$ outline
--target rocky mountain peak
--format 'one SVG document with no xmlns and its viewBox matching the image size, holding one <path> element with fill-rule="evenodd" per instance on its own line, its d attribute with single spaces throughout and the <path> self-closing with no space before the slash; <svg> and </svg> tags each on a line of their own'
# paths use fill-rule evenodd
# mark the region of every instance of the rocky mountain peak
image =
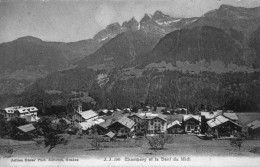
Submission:
<svg viewBox="0 0 260 167">
<path fill-rule="evenodd" d="M 113 23 L 107 26 L 106 29 L 109 31 L 116 31 L 120 29 L 121 29 L 121 27 L 119 23 L 117 22 L 115 23 Z"/>
<path fill-rule="evenodd" d="M 140 23 L 147 22 L 147 21 L 151 21 L 152 20 L 152 16 L 151 15 L 146 13 L 142 19 L 141 19 Z"/>
<path fill-rule="evenodd" d="M 153 19 L 157 20 L 158 19 L 167 19 L 171 17 L 169 15 L 165 15 L 165 14 L 158 10 L 156 11 L 155 12 L 153 16 Z"/>
<path fill-rule="evenodd" d="M 15 40 L 16 41 L 29 42 L 42 42 L 42 40 L 38 38 L 31 36 L 23 36 L 25 37 L 21 37 Z"/>
<path fill-rule="evenodd" d="M 128 29 L 128 30 L 132 30 L 135 31 L 139 29 L 139 22 L 133 17 L 128 21 L 123 22 L 122 27 Z"/>
</svg>

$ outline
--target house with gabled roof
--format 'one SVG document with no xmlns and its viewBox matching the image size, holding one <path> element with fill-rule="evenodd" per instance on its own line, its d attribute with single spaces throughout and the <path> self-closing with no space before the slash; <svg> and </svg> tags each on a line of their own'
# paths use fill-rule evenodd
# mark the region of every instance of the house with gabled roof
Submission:
<svg viewBox="0 0 260 167">
<path fill-rule="evenodd" d="M 204 116 L 207 121 L 212 119 L 216 117 L 217 116 L 222 114 L 222 110 L 218 110 L 216 111 L 212 111 L 206 112 L 208 111 L 202 111 L 201 113 L 201 117 L 203 117 Z"/>
<path fill-rule="evenodd" d="M 256 120 L 248 124 L 247 125 L 248 129 L 248 133 L 251 137 L 256 138 L 260 138 L 260 120 Z"/>
<path fill-rule="evenodd" d="M 184 133 L 184 129 L 180 121 L 178 120 L 176 120 L 167 125 L 167 133 L 169 134 Z"/>
<path fill-rule="evenodd" d="M 187 114 L 183 115 L 183 120 L 182 122 L 186 133 L 200 133 L 201 120 L 201 116 L 199 115 L 194 115 L 190 114 L 186 115 Z"/>
<path fill-rule="evenodd" d="M 25 140 L 32 139 L 34 136 L 35 138 L 35 132 L 36 128 L 32 125 L 34 124 L 29 123 L 31 124 L 27 124 L 22 126 L 17 127 L 18 131 L 16 132 L 15 139 L 21 140 Z"/>
<path fill-rule="evenodd" d="M 223 116 L 224 116 L 229 119 L 235 122 L 238 122 L 239 120 L 235 112 L 230 110 L 229 110 L 225 112 L 223 112 Z"/>
<path fill-rule="evenodd" d="M 136 122 L 135 131 L 136 133 L 141 132 L 150 134 L 165 133 L 167 128 L 167 120 L 165 115 L 156 113 L 156 114 L 148 112 L 146 114 L 146 112 L 144 113 L 139 113 L 128 116 L 131 119 Z M 145 122 L 145 127 L 144 125 Z"/>
<path fill-rule="evenodd" d="M 231 110 L 224 111 L 222 110 L 217 110 L 215 111 L 205 112 L 201 112 L 201 133 L 208 133 L 210 132 L 214 134 L 218 137 L 229 136 L 239 131 L 241 131 L 241 127 L 238 123 L 238 119 L 239 120 L 235 112 Z"/>
<path fill-rule="evenodd" d="M 28 124 L 21 126 L 17 127 L 18 129 L 25 133 L 30 132 L 36 129 L 32 124 Z"/>
<path fill-rule="evenodd" d="M 110 131 L 104 135 L 104 137 L 108 137 L 110 142 L 112 140 L 116 137 L 115 136 L 117 135 Z"/>
<path fill-rule="evenodd" d="M 3 112 L 4 117 L 8 120 L 9 120 L 16 117 L 24 118 L 25 119 L 29 122 L 36 122 L 41 118 L 37 117 L 37 115 L 38 109 L 36 107 L 32 106 L 28 107 L 20 106 L 15 106 L 11 107 L 4 108 L 4 110 L 0 110 Z"/>
<path fill-rule="evenodd" d="M 108 126 L 108 130 L 112 131 L 114 133 L 118 136 L 128 136 L 130 132 L 133 132 L 134 130 L 134 128 L 135 122 L 128 118 L 129 117 L 124 116 L 119 119 L 113 122 Z"/>
<path fill-rule="evenodd" d="M 226 117 L 223 115 L 218 115 L 218 116 L 208 121 L 207 122 L 208 128 L 207 132 L 212 134 L 212 133 L 216 135 L 218 138 L 221 137 L 229 137 L 233 135 L 238 132 L 241 132 L 242 128 L 239 124 Z"/>
<path fill-rule="evenodd" d="M 103 135 L 109 132 L 108 127 L 113 122 L 112 119 L 106 119 L 104 122 L 97 124 L 94 126 L 96 130 L 99 135 Z"/>
</svg>

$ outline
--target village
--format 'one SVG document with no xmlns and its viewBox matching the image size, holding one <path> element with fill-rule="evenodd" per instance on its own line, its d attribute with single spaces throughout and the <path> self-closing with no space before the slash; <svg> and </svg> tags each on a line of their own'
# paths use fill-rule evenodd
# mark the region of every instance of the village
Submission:
<svg viewBox="0 0 260 167">
<path fill-rule="evenodd" d="M 201 111 L 196 114 L 191 114 L 184 108 L 169 109 L 165 107 L 152 107 L 146 106 L 141 109 L 134 109 L 129 108 L 119 109 L 101 109 L 96 111 L 92 110 L 83 111 L 81 102 L 77 101 L 75 106 L 69 117 L 50 117 L 47 119 L 38 115 L 38 109 L 33 106 L 28 107 L 18 106 L 4 108 L 1 112 L 1 116 L 7 123 L 17 119 L 21 119 L 19 124 L 16 122 L 12 128 L 13 132 L 9 134 L 2 135 L 2 140 L 32 141 L 41 144 L 46 134 L 54 132 L 59 135 L 68 136 L 75 142 L 90 142 L 90 146 L 97 150 L 113 145 L 114 148 L 140 147 L 144 142 L 148 143 L 152 149 L 163 149 L 168 146 L 176 140 L 185 141 L 189 142 L 193 140 L 199 141 L 202 140 L 213 142 L 220 140 L 230 141 L 237 138 L 237 133 L 245 140 L 249 140 L 254 145 L 255 140 L 260 139 L 260 122 L 258 113 L 249 117 L 250 113 L 237 113 L 231 110 Z M 61 143 L 49 144 L 48 154 L 57 145 Z M 77 141 L 77 135 L 79 139 L 86 137 L 91 140 L 85 140 Z M 163 144 L 158 147 L 158 143 L 162 142 L 159 138 L 163 139 Z M 50 141 L 57 136 L 50 136 Z M 107 146 L 101 145 L 105 142 Z M 8 146 L 1 144 L 1 147 Z M 127 140 L 129 144 L 125 144 Z M 155 141 L 158 141 L 157 146 Z M 240 150 L 241 144 L 238 149 Z M 70 136 L 75 136 L 74 138 Z"/>
</svg>

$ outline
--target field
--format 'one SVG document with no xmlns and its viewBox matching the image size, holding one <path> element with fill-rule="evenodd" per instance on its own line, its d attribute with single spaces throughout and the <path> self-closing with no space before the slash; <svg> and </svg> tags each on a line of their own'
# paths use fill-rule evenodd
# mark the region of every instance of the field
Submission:
<svg viewBox="0 0 260 167">
<path fill-rule="evenodd" d="M 39 148 L 32 142 L 23 142 L 5 139 L 0 139 L 0 153 L 1 157 L 7 154 L 5 150 L 7 145 L 11 145 L 14 150 L 12 157 L 43 157 L 47 158 L 54 157 L 64 158 L 67 157 L 90 158 L 117 157 L 125 156 L 132 157 L 140 156 L 138 157 L 157 156 L 221 156 L 244 157 L 242 156 L 256 157 L 260 156 L 259 152 L 260 144 L 259 140 L 247 140 L 243 142 L 241 150 L 238 150 L 238 148 L 230 146 L 230 141 L 226 140 L 202 140 L 192 135 L 185 135 L 173 135 L 174 141 L 170 144 L 166 144 L 164 150 L 159 150 L 155 151 L 151 149 L 146 139 L 137 140 L 133 139 L 122 140 L 115 142 L 103 142 L 103 148 L 99 150 L 95 150 L 90 144 L 91 139 L 87 135 L 80 138 L 77 136 L 67 136 L 70 140 L 69 145 L 59 145 L 52 149 L 50 153 L 47 153 L 48 148 L 44 148 L 42 144 Z M 253 154 L 252 150 L 259 150 L 254 153 Z"/>
</svg>

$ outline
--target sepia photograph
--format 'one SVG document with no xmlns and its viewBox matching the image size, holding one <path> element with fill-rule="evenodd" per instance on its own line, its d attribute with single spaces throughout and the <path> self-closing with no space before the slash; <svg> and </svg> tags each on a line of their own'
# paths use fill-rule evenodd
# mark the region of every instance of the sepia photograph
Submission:
<svg viewBox="0 0 260 167">
<path fill-rule="evenodd" d="M 104 167 L 108 166 L 127 167 L 161 166 L 204 167 L 260 167 L 260 0 L 0 0 L 0 167 Z"/>
</svg>

